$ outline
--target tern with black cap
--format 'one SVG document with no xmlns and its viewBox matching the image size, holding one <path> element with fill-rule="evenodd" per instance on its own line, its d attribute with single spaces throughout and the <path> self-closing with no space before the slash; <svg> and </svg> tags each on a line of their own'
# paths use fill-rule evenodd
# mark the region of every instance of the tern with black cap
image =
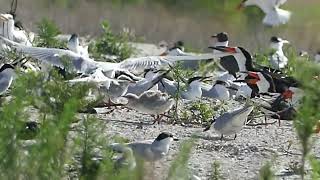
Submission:
<svg viewBox="0 0 320 180">
<path fill-rule="evenodd" d="M 230 88 L 230 84 L 229 83 L 225 81 L 218 80 L 210 87 L 209 85 L 209 88 L 204 86 L 202 86 L 202 97 L 206 97 L 216 99 L 223 101 L 226 101 L 230 99 L 230 93 L 228 88 Z"/>
<path fill-rule="evenodd" d="M 270 46 L 273 51 L 274 51 L 271 55 L 269 59 L 271 64 L 271 67 L 278 70 L 286 67 L 288 63 L 288 59 L 283 52 L 282 48 L 284 44 L 289 44 L 289 41 L 281 39 L 281 38 L 273 36 L 270 40 Z"/>
<path fill-rule="evenodd" d="M 110 145 L 111 148 L 115 151 L 121 153 L 123 153 L 126 147 L 128 147 L 132 149 L 134 156 L 148 162 L 152 162 L 157 161 L 161 159 L 168 154 L 170 146 L 173 140 L 177 140 L 178 139 L 174 139 L 173 135 L 169 133 L 163 132 L 159 134 L 155 140 L 151 140 L 141 141 L 124 144 L 115 143 Z"/>
</svg>

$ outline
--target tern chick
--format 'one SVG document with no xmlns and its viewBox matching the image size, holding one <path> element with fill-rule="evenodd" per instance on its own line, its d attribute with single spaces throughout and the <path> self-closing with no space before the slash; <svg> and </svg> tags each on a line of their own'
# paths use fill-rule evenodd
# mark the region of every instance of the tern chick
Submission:
<svg viewBox="0 0 320 180">
<path fill-rule="evenodd" d="M 154 123 L 160 121 L 163 115 L 162 114 L 170 110 L 174 103 L 174 99 L 170 99 L 172 98 L 167 94 L 159 91 L 147 91 L 138 96 L 134 94 L 128 94 L 122 97 L 127 98 L 128 102 L 125 106 L 140 112 L 153 115 L 157 115 L 156 120 L 155 118 Z"/>
</svg>

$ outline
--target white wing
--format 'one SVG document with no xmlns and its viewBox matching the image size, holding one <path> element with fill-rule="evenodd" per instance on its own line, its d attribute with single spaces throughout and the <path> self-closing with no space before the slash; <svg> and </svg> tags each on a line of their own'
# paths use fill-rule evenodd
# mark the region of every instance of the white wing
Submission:
<svg viewBox="0 0 320 180">
<path fill-rule="evenodd" d="M 29 55 L 30 56 L 41 61 L 51 64 L 51 65 L 59 67 L 64 68 L 66 62 L 63 62 L 63 57 L 67 57 L 71 61 L 69 65 L 73 65 L 72 68 L 73 68 L 79 72 L 85 73 L 89 73 L 96 69 L 97 69 L 97 67 L 93 61 L 79 55 L 71 51 L 67 50 L 53 48 L 31 47 L 19 44 L 7 39 L 3 37 L 0 37 L 2 39 L 7 43 L 13 46 L 16 50 Z"/>
<path fill-rule="evenodd" d="M 285 4 L 287 0 L 271 0 L 275 2 L 272 3 L 277 7 L 278 7 L 284 4 L 284 2 Z"/>
<path fill-rule="evenodd" d="M 164 66 L 179 61 L 198 60 L 202 60 L 213 59 L 217 57 L 216 55 L 210 54 L 200 54 L 202 55 L 182 56 L 153 56 L 134 58 L 130 58 L 125 60 L 120 63 L 119 67 L 124 69 L 140 71 L 145 69 L 146 68 L 156 67 L 160 66 Z"/>
</svg>

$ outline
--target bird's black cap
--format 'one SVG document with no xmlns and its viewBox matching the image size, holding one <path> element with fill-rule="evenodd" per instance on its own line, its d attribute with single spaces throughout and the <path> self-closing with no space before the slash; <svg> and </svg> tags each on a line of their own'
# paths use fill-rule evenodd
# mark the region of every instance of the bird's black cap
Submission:
<svg viewBox="0 0 320 180">
<path fill-rule="evenodd" d="M 71 35 L 70 40 L 73 39 L 80 37 L 78 35 L 78 34 L 75 33 Z"/>
<path fill-rule="evenodd" d="M 183 47 L 184 46 L 184 42 L 180 40 L 178 41 L 174 44 L 176 48 L 177 47 Z"/>
<path fill-rule="evenodd" d="M 210 37 L 217 38 L 218 42 L 223 42 L 228 41 L 228 34 L 226 32 L 223 32 L 219 33 L 215 35 L 214 35 Z"/>
<path fill-rule="evenodd" d="M 154 140 L 159 141 L 160 141 L 167 138 L 171 138 L 169 137 L 173 138 L 173 135 L 169 133 L 165 132 L 162 132 L 162 133 L 158 135 L 158 137 Z"/>
<path fill-rule="evenodd" d="M 16 21 L 14 24 L 14 26 L 20 30 L 23 30 L 24 29 L 23 25 L 21 21 Z"/>
<path fill-rule="evenodd" d="M 276 43 L 280 42 L 281 41 L 278 37 L 274 36 L 272 36 L 270 40 L 271 42 Z"/>
</svg>

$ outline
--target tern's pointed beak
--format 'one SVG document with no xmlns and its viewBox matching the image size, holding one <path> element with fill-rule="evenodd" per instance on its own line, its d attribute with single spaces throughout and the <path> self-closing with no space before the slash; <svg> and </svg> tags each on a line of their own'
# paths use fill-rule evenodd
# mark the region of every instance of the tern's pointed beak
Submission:
<svg viewBox="0 0 320 180">
<path fill-rule="evenodd" d="M 2 14 L 1 13 L 0 18 L 2 21 L 7 21 L 9 19 L 6 17 Z"/>
<path fill-rule="evenodd" d="M 208 47 L 208 48 L 216 50 L 223 52 L 230 53 L 237 53 L 236 48 L 232 47 L 225 47 L 221 46 L 217 46 L 215 47 Z"/>
<path fill-rule="evenodd" d="M 287 40 L 283 40 L 281 41 L 285 44 L 289 44 L 291 43 Z"/>
</svg>

